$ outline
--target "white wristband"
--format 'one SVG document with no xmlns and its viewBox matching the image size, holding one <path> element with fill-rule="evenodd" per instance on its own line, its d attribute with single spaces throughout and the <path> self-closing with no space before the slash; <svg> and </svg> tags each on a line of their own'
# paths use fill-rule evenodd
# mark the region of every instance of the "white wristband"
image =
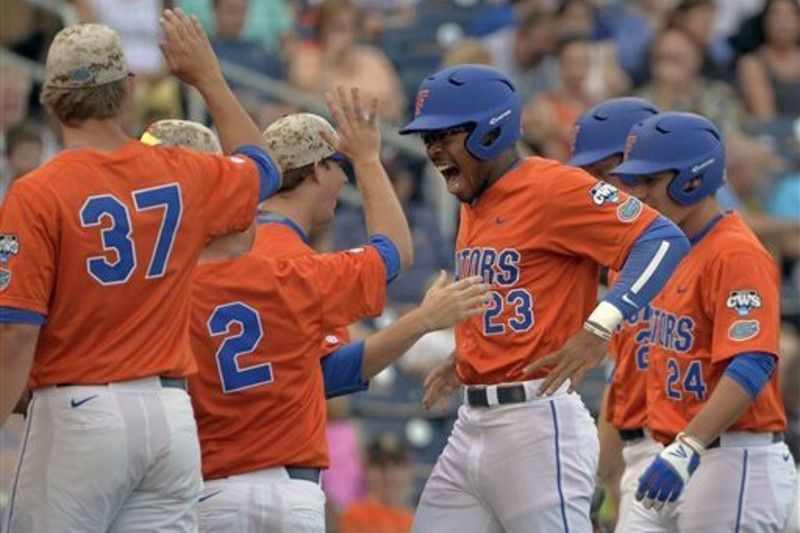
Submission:
<svg viewBox="0 0 800 533">
<path fill-rule="evenodd" d="M 589 317 L 587 321 L 592 322 L 602 327 L 612 333 L 622 322 L 624 318 L 622 312 L 613 305 L 605 301 L 601 301 Z"/>
</svg>

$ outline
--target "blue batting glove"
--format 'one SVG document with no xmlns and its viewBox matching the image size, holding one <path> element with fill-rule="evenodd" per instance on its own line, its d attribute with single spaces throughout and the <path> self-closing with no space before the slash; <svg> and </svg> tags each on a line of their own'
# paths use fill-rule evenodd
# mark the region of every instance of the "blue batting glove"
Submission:
<svg viewBox="0 0 800 533">
<path fill-rule="evenodd" d="M 642 502 L 644 507 L 648 509 L 653 508 L 657 511 L 661 510 L 665 503 L 673 503 L 678 499 L 685 485 L 700 463 L 700 457 L 704 449 L 702 443 L 694 437 L 680 433 L 678 437 L 657 456 L 639 480 L 636 499 Z"/>
</svg>

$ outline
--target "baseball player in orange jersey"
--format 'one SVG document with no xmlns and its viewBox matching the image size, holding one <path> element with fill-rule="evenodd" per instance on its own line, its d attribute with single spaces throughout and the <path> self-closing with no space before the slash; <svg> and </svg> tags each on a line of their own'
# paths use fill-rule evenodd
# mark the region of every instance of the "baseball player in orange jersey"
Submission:
<svg viewBox="0 0 800 533">
<path fill-rule="evenodd" d="M 307 531 L 324 531 L 324 500 L 318 484 L 319 469 L 328 463 L 323 427 L 325 415 L 320 376 L 329 395 L 361 389 L 365 381 L 403 353 L 419 337 L 429 331 L 451 326 L 463 318 L 479 313 L 487 295 L 478 277 L 446 287 L 442 276 L 431 289 L 421 307 L 404 316 L 391 327 L 370 337 L 360 347 L 346 346 L 329 355 L 331 342 L 322 342 L 328 332 L 381 309 L 387 275 L 398 267 L 388 258 L 384 269 L 380 239 L 364 250 L 322 255 L 304 254 L 278 260 L 251 253 L 227 261 L 229 255 L 247 250 L 253 234 L 221 238 L 209 246 L 205 259 L 223 258 L 223 263 L 199 266 L 196 288 L 198 306 L 193 333 L 201 373 L 190 382 L 199 422 L 207 487 L 200 504 L 201 531 Z M 286 117 L 264 134 L 291 181 L 296 164 L 301 169 L 312 160 L 312 171 L 298 187 L 308 191 L 320 184 L 342 183 L 343 173 L 335 162 L 322 163 L 337 154 L 319 133 L 324 132 L 337 144 L 335 131 L 319 116 L 303 114 Z M 363 150 L 353 159 L 365 194 L 365 209 L 371 218 L 382 196 L 369 175 L 362 175 L 364 156 L 378 153 L 373 110 L 371 122 L 362 119 L 357 129 L 345 127 L 360 121 L 340 118 L 344 134 L 343 150 L 349 145 Z M 148 138 L 170 144 L 177 138 L 185 146 L 215 148 L 199 125 L 171 121 L 148 128 Z M 376 216 L 373 224 L 403 232 L 403 219 L 391 221 L 398 213 L 386 210 L 386 216 Z M 238 334 L 212 333 L 217 321 L 240 324 Z M 242 307 L 219 303 L 233 298 L 259 312 L 262 319 L 253 321 Z M 249 337 L 255 329 L 263 333 L 263 341 Z M 249 355 L 241 342 L 256 342 Z M 363 116 L 355 100 L 356 116 Z M 374 175 L 385 181 L 383 172 Z"/>
<path fill-rule="evenodd" d="M 197 369 L 188 350 L 190 276 L 207 239 L 249 227 L 256 204 L 280 186 L 280 172 L 268 156 L 258 130 L 227 87 L 213 58 L 185 69 L 166 42 L 165 49 L 171 70 L 201 90 L 227 144 L 236 155 L 228 158 L 173 149 L 159 150 L 129 138 L 120 125 L 131 104 L 129 74 L 117 34 L 108 27 L 90 24 L 67 27 L 57 35 L 49 51 L 42 100 L 59 121 L 67 151 L 13 184 L 0 215 L 0 319 L 3 339 L 1 421 L 6 419 L 26 384 L 32 391 L 26 433 L 4 528 L 14 532 L 88 531 L 197 531 L 196 504 L 202 485 L 197 431 L 184 379 Z M 168 40 L 176 16 L 169 12 L 164 22 Z M 186 18 L 184 31 L 199 31 Z M 196 45 L 210 47 L 207 40 L 198 39 Z"/>
<path fill-rule="evenodd" d="M 654 438 L 666 446 L 653 460 L 639 480 L 636 497 L 643 504 L 634 504 L 618 525 L 620 531 L 672 531 L 691 532 L 782 531 L 786 525 L 796 488 L 794 463 L 783 438 L 786 422 L 775 367 L 778 351 L 779 315 L 779 275 L 774 261 L 736 212 L 721 214 L 713 194 L 724 182 L 725 154 L 720 132 L 706 118 L 687 113 L 662 113 L 638 123 L 630 131 L 624 162 L 612 171 L 635 179 L 634 194 L 676 222 L 690 239 L 693 247 L 653 303 L 647 341 L 650 345 L 647 375 L 647 422 Z"/>
<path fill-rule="evenodd" d="M 598 477 L 609 489 L 613 500 L 617 505 L 617 516 L 624 515 L 633 502 L 638 479 L 663 446 L 651 437 L 646 427 L 646 398 L 645 387 L 647 366 L 650 307 L 645 305 L 637 314 L 627 319 L 615 332 L 607 350 L 615 363 L 612 378 L 605 394 L 598 426 L 600 442 L 600 455 Z M 628 194 L 633 183 L 627 176 L 610 175 L 610 171 L 621 163 L 629 131 L 634 124 L 658 113 L 658 109 L 650 102 L 639 98 L 623 97 L 602 102 L 585 113 L 576 121 L 570 164 L 581 167 L 598 179 L 605 180 Z M 612 286 L 620 273 L 609 271 L 608 286 Z"/>
<path fill-rule="evenodd" d="M 542 371 L 526 376 L 525 367 L 555 351 L 581 357 L 581 370 L 600 362 L 614 327 L 648 303 L 688 248 L 688 243 L 673 224 L 607 183 L 597 181 L 584 171 L 539 158 L 520 159 L 513 145 L 520 136 L 520 100 L 511 83 L 497 71 L 483 66 L 463 65 L 437 72 L 420 83 L 414 120 L 400 133 L 420 133 L 430 159 L 445 178 L 448 190 L 463 203 L 456 249 L 456 273 L 461 277 L 480 273 L 492 288 L 493 300 L 483 316 L 456 326 L 456 354 L 458 377 L 466 384 L 465 399 L 452 434 L 425 487 L 415 518 L 414 531 L 512 532 L 590 531 L 589 509 L 594 489 L 598 453 L 597 434 L 592 418 L 569 385 L 549 390 Z M 619 281 L 594 311 L 600 264 L 622 271 Z M 538 395 L 545 391 L 556 392 L 550 398 Z"/>
</svg>

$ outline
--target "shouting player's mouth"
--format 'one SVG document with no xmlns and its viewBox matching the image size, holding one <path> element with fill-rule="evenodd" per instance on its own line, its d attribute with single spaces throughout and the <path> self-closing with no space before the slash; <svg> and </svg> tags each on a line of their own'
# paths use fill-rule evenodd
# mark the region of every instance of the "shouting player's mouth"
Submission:
<svg viewBox="0 0 800 533">
<path fill-rule="evenodd" d="M 458 193 L 462 191 L 465 185 L 465 179 L 457 165 L 450 163 L 439 163 L 435 166 L 445 180 L 449 192 L 454 195 L 458 196 Z"/>
</svg>

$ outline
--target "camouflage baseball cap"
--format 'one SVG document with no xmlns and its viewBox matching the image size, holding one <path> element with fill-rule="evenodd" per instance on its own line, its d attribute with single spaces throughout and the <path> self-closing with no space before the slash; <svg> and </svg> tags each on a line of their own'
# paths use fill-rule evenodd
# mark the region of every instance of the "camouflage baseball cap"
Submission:
<svg viewBox="0 0 800 533">
<path fill-rule="evenodd" d="M 99 24 L 79 24 L 64 28 L 56 36 L 48 51 L 46 63 L 46 78 L 45 85 L 49 87 L 73 89 L 100 86 L 126 78 L 130 74 L 127 65 L 119 36 L 114 30 L 107 26 Z"/>
<path fill-rule="evenodd" d="M 183 120 L 160 120 L 150 125 L 142 136 L 141 141 L 147 144 L 154 145 L 173 146 L 212 153 L 221 154 L 222 150 L 220 143 L 215 133 L 205 126 L 195 122 Z"/>
<path fill-rule="evenodd" d="M 265 130 L 263 135 L 271 154 L 284 172 L 305 166 L 327 158 L 340 160 L 344 158 L 322 137 L 321 132 L 326 131 L 336 138 L 337 134 L 331 124 L 326 120 L 318 115 L 307 113 L 299 113 L 286 116 L 276 121 Z"/>
</svg>

